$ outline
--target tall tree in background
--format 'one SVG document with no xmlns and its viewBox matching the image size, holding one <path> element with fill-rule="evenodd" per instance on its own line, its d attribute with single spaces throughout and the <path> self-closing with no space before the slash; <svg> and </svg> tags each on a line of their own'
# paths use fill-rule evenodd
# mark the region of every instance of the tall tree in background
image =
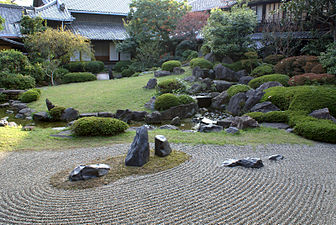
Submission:
<svg viewBox="0 0 336 225">
<path fill-rule="evenodd" d="M 37 32 L 42 32 L 46 30 L 45 21 L 42 17 L 38 17 L 32 18 L 26 15 L 24 15 L 20 21 L 20 30 L 22 34 L 33 34 Z"/>
</svg>

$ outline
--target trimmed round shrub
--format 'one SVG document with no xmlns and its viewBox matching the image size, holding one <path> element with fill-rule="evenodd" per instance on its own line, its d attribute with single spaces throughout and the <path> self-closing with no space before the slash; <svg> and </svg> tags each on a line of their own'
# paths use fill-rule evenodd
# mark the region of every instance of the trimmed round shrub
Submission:
<svg viewBox="0 0 336 225">
<path fill-rule="evenodd" d="M 87 61 L 89 62 L 85 62 L 84 67 L 85 72 L 90 72 L 94 74 L 96 74 L 103 71 L 104 69 L 104 63 L 101 61 Z"/>
<path fill-rule="evenodd" d="M 66 108 L 64 107 L 56 106 L 49 111 L 49 112 L 52 119 L 52 120 L 56 121 L 60 121 L 61 119 L 61 117 Z"/>
<path fill-rule="evenodd" d="M 8 49 L 10 50 L 4 50 L 0 51 L 0 71 L 4 71 L 5 72 L 18 74 L 21 73 L 25 73 L 27 69 L 30 65 L 30 63 L 27 57 L 20 51 L 12 49 Z"/>
<path fill-rule="evenodd" d="M 64 68 L 65 68 L 71 72 L 85 72 L 85 62 L 79 61 L 73 61 L 75 62 L 71 62 L 65 65 L 64 64 Z"/>
<path fill-rule="evenodd" d="M 154 106 L 155 109 L 161 111 L 166 110 L 172 107 L 180 105 L 179 98 L 176 96 L 172 94 L 168 93 L 161 95 L 156 99 Z"/>
<path fill-rule="evenodd" d="M 284 56 L 279 54 L 277 55 L 270 55 L 264 58 L 264 60 L 263 60 L 265 63 L 275 65 L 283 59 L 286 57 Z"/>
<path fill-rule="evenodd" d="M 60 67 L 56 69 L 54 73 L 54 80 L 56 81 L 60 81 L 62 82 L 64 78 L 65 75 L 69 73 L 69 70 L 65 69 L 65 68 Z"/>
<path fill-rule="evenodd" d="M 63 82 L 66 83 L 84 82 L 88 81 L 92 81 L 97 80 L 96 76 L 94 74 L 86 72 L 79 72 L 77 73 L 69 73 L 65 75 L 64 74 Z"/>
<path fill-rule="evenodd" d="M 30 76 L 24 76 L 21 74 L 1 73 L 0 74 L 0 87 L 7 89 L 17 89 L 24 90 L 34 88 L 36 84 L 34 78 Z"/>
<path fill-rule="evenodd" d="M 21 102 L 28 103 L 38 100 L 41 94 L 41 93 L 40 89 L 33 89 L 29 90 L 21 94 L 19 98 Z"/>
<path fill-rule="evenodd" d="M 128 69 L 124 69 L 121 74 L 122 74 L 122 77 L 131 77 L 135 72 L 135 71 L 129 68 Z"/>
<path fill-rule="evenodd" d="M 161 69 L 162 67 L 162 70 L 168 71 L 172 72 L 175 67 L 181 67 L 182 65 L 180 61 L 175 60 L 171 60 L 169 61 L 168 61 L 162 64 Z"/>
<path fill-rule="evenodd" d="M 162 81 L 158 83 L 158 91 L 163 94 L 164 93 L 170 93 L 177 92 L 184 89 L 184 87 L 182 83 L 181 83 L 176 79 L 168 79 L 163 81 Z"/>
<path fill-rule="evenodd" d="M 291 102 L 293 97 L 294 97 L 295 91 L 289 88 L 277 86 L 278 87 L 272 87 L 265 90 L 264 91 L 265 93 L 261 100 L 262 102 L 266 101 L 270 101 L 275 105 L 282 110 L 288 110 L 290 103 Z"/>
<path fill-rule="evenodd" d="M 288 84 L 291 86 L 307 85 L 318 84 L 336 84 L 336 79 L 335 75 L 329 74 L 319 74 L 309 73 L 307 74 L 297 75 L 290 78 Z"/>
<path fill-rule="evenodd" d="M 123 132 L 128 129 L 128 125 L 124 122 L 120 120 L 111 118 L 89 117 L 84 117 L 86 118 L 81 118 L 76 121 L 72 126 L 73 133 L 77 136 L 112 136 L 117 135 Z"/>
<path fill-rule="evenodd" d="M 227 93 L 230 98 L 237 94 L 241 92 L 247 92 L 247 91 L 252 89 L 248 86 L 243 84 L 236 84 L 238 85 L 234 85 L 230 87 L 227 91 Z"/>
<path fill-rule="evenodd" d="M 274 70 L 276 73 L 285 74 L 292 76 L 298 75 L 306 73 L 312 73 L 313 69 L 316 74 L 318 72 L 317 68 L 321 68 L 321 64 L 319 62 L 318 57 L 314 56 L 297 56 L 293 57 L 285 58 L 275 65 Z M 319 71 L 321 73 L 325 73 L 325 71 Z"/>
<path fill-rule="evenodd" d="M 288 86 L 289 76 L 282 74 L 269 74 L 271 75 L 266 75 L 259 77 L 256 78 L 250 81 L 248 84 L 251 88 L 255 89 L 257 88 L 264 83 L 271 81 L 277 81 L 283 85 L 284 86 Z"/>
<path fill-rule="evenodd" d="M 188 95 L 179 95 L 178 98 L 179 102 L 182 106 L 182 104 L 187 104 L 194 103 L 195 101 L 193 98 Z"/>
<path fill-rule="evenodd" d="M 309 139 L 317 141 L 327 142 L 332 143 L 336 143 L 336 124 L 333 122 L 329 120 L 323 120 L 319 119 L 321 120 L 309 121 L 303 121 L 299 123 L 298 122 L 294 128 L 294 133 L 295 133 Z"/>
<path fill-rule="evenodd" d="M 263 64 L 259 66 L 252 70 L 251 75 L 251 76 L 256 77 L 265 76 L 263 75 L 273 74 L 273 68 L 274 66 L 270 64 Z"/>
<path fill-rule="evenodd" d="M 213 68 L 213 64 L 209 61 L 203 58 L 195 58 L 190 61 L 190 64 L 191 68 L 194 68 L 198 66 L 201 68 L 206 69 L 211 69 Z"/>
<path fill-rule="evenodd" d="M 238 62 L 235 62 L 231 64 L 221 64 L 224 66 L 236 72 L 237 72 L 244 69 L 244 66 L 243 66 L 241 61 L 236 61 Z"/>
<path fill-rule="evenodd" d="M 117 72 L 121 73 L 121 72 L 129 67 L 132 63 L 131 61 L 120 61 L 116 63 L 113 69 Z"/>
</svg>

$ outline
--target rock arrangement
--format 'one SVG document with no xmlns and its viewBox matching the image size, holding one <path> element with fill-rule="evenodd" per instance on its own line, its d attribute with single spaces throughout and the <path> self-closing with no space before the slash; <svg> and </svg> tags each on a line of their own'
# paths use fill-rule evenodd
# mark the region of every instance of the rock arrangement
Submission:
<svg viewBox="0 0 336 225">
<path fill-rule="evenodd" d="M 173 72 L 161 70 L 157 71 L 154 72 L 154 77 L 160 77 L 172 75 L 179 75 L 184 73 L 186 71 L 180 67 L 175 67 L 173 70 Z"/>
<path fill-rule="evenodd" d="M 78 166 L 71 172 L 69 176 L 69 180 L 72 181 L 86 180 L 99 177 L 106 175 L 109 172 L 110 168 L 111 167 L 105 164 L 94 164 L 92 165 L 82 165 Z"/>
<path fill-rule="evenodd" d="M 225 160 L 222 164 L 222 166 L 229 167 L 234 167 L 241 166 L 247 168 L 260 168 L 264 166 L 264 165 L 261 159 L 259 158 L 245 158 L 241 159 L 231 159 Z M 284 156 L 279 154 L 274 155 L 270 156 L 267 158 L 271 161 L 279 161 L 284 159 Z"/>
</svg>

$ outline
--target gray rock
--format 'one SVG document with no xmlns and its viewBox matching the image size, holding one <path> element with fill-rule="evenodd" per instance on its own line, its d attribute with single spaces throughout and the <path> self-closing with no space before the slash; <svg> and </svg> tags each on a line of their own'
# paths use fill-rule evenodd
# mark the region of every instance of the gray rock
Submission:
<svg viewBox="0 0 336 225">
<path fill-rule="evenodd" d="M 294 131 L 294 129 L 293 128 L 290 128 L 286 129 L 286 132 L 289 133 L 293 133 Z"/>
<path fill-rule="evenodd" d="M 112 113 L 110 112 L 98 112 L 98 117 L 108 117 L 112 118 L 116 116 Z"/>
<path fill-rule="evenodd" d="M 155 108 L 154 109 L 155 105 L 156 98 L 154 95 L 149 101 L 144 104 L 144 107 L 151 110 L 154 110 Z"/>
<path fill-rule="evenodd" d="M 19 113 L 15 115 L 15 118 L 19 119 L 23 119 L 26 117 L 24 116 L 26 115 Z"/>
<path fill-rule="evenodd" d="M 8 125 L 8 120 L 7 122 L 8 117 L 5 117 L 1 119 L 0 122 L 0 127 L 3 127 Z"/>
<path fill-rule="evenodd" d="M 224 128 L 229 128 L 233 120 L 233 118 L 225 118 L 225 119 L 217 121 L 217 125 L 222 126 Z"/>
<path fill-rule="evenodd" d="M 203 88 L 201 84 L 196 83 L 192 85 L 192 87 L 187 90 L 187 93 L 192 94 L 196 94 L 202 92 L 202 90 Z"/>
<path fill-rule="evenodd" d="M 0 108 L 6 108 L 10 106 L 10 104 L 8 103 L 2 103 L 4 104 L 0 104 Z"/>
<path fill-rule="evenodd" d="M 100 177 L 105 175 L 109 172 L 110 168 L 111 167 L 105 164 L 94 164 L 92 165 L 82 165 L 78 166 L 71 172 L 69 176 L 69 180 L 71 181 L 88 180 L 88 179 Z"/>
<path fill-rule="evenodd" d="M 174 67 L 173 70 L 172 74 L 177 75 L 183 74 L 185 71 L 183 68 L 179 67 Z"/>
<path fill-rule="evenodd" d="M 204 117 L 200 122 L 203 124 L 208 125 L 217 124 L 217 121 L 212 120 L 208 118 Z"/>
<path fill-rule="evenodd" d="M 193 69 L 192 74 L 193 76 L 197 78 L 210 78 L 212 77 L 212 73 L 209 73 L 211 72 L 207 69 L 201 69 L 201 68 L 197 66 Z"/>
<path fill-rule="evenodd" d="M 244 84 L 247 85 L 250 81 L 254 79 L 254 77 L 250 76 L 243 76 L 239 79 L 238 83 L 240 84 Z"/>
<path fill-rule="evenodd" d="M 248 74 L 246 70 L 241 70 L 237 72 L 236 72 L 239 77 L 249 76 L 248 75 Z"/>
<path fill-rule="evenodd" d="M 14 122 L 8 122 L 8 125 L 6 126 L 11 127 L 15 127 L 15 128 L 19 126 Z"/>
<path fill-rule="evenodd" d="M 147 114 L 145 117 L 145 122 L 149 124 L 161 124 L 162 120 L 161 119 L 161 113 L 157 111 L 152 112 L 151 114 Z"/>
<path fill-rule="evenodd" d="M 207 54 L 204 56 L 204 60 L 205 59 L 213 63 L 215 62 L 215 56 L 212 52 Z"/>
<path fill-rule="evenodd" d="M 209 78 L 205 78 L 200 81 L 202 86 L 204 86 L 203 90 L 208 91 L 210 91 L 212 87 L 213 83 L 213 82 L 214 81 Z"/>
<path fill-rule="evenodd" d="M 98 115 L 98 113 L 83 113 L 79 115 L 79 118 L 88 117 L 97 117 Z"/>
<path fill-rule="evenodd" d="M 264 127 L 267 127 L 279 129 L 283 129 L 285 130 L 291 127 L 287 124 L 285 123 L 267 123 L 265 122 L 260 124 Z"/>
<path fill-rule="evenodd" d="M 172 151 L 172 150 L 168 141 L 166 137 L 162 135 L 156 135 L 155 138 L 155 155 L 162 157 L 168 156 Z"/>
<path fill-rule="evenodd" d="M 22 114 L 26 117 L 29 116 L 31 116 L 33 112 L 34 112 L 36 111 L 30 108 L 25 108 L 23 109 L 22 109 L 17 113 Z"/>
<path fill-rule="evenodd" d="M 258 122 L 254 119 L 248 116 L 243 116 L 241 117 L 237 117 L 233 118 L 233 120 L 230 126 L 235 127 L 239 128 L 237 129 L 255 128 L 259 127 L 259 126 Z"/>
<path fill-rule="evenodd" d="M 254 106 L 258 103 L 259 103 L 262 98 L 263 97 L 265 93 L 261 91 L 255 91 L 251 90 L 246 93 L 246 94 L 248 98 L 247 99 L 243 109 L 244 112 L 247 112 Z"/>
<path fill-rule="evenodd" d="M 55 107 L 55 104 L 54 106 L 50 100 L 46 98 L 46 104 L 48 111 L 49 111 Z"/>
<path fill-rule="evenodd" d="M 171 120 L 175 117 L 177 116 L 181 118 L 180 119 L 190 118 L 198 112 L 198 105 L 195 103 L 190 103 L 192 104 L 187 104 L 176 106 L 162 112 L 161 113 L 161 120 Z"/>
<path fill-rule="evenodd" d="M 36 121 L 41 121 L 46 122 L 50 121 L 50 119 L 47 112 L 38 112 L 33 115 L 33 120 Z"/>
<path fill-rule="evenodd" d="M 74 109 L 75 108 L 69 108 L 65 109 L 61 116 L 61 121 L 69 122 L 75 120 L 79 118 L 79 111 Z"/>
<path fill-rule="evenodd" d="M 194 76 L 189 76 L 185 78 L 184 77 L 184 81 L 190 82 L 194 82 L 198 79 Z"/>
<path fill-rule="evenodd" d="M 224 130 L 227 131 L 225 132 L 232 134 L 239 134 L 240 132 L 238 128 L 234 127 L 230 127 Z"/>
<path fill-rule="evenodd" d="M 233 61 L 229 56 L 225 56 L 223 57 L 221 62 L 224 64 L 232 64 L 233 62 Z"/>
<path fill-rule="evenodd" d="M 212 97 L 210 96 L 196 96 L 196 100 L 197 100 L 198 107 L 202 108 L 206 108 L 211 106 L 212 102 Z"/>
<path fill-rule="evenodd" d="M 280 154 L 275 154 L 277 155 L 273 155 L 268 158 L 269 160 L 276 161 L 283 160 L 284 158 L 284 156 Z"/>
<path fill-rule="evenodd" d="M 212 99 L 211 108 L 217 109 L 221 110 L 225 108 L 225 105 L 229 103 L 230 99 L 230 98 L 226 91 L 225 91 L 221 93 L 217 96 Z"/>
<path fill-rule="evenodd" d="M 169 71 L 165 71 L 161 70 L 163 71 L 155 71 L 154 74 L 155 77 L 160 77 L 172 75 L 171 74 Z"/>
<path fill-rule="evenodd" d="M 170 124 L 176 126 L 180 126 L 181 124 L 181 119 L 177 116 L 178 117 L 174 117 L 171 122 Z"/>
<path fill-rule="evenodd" d="M 142 126 L 136 130 L 136 135 L 130 148 L 125 159 L 125 165 L 128 166 L 134 166 L 141 167 L 149 161 L 150 151 L 148 139 L 148 130 L 146 126 Z"/>
<path fill-rule="evenodd" d="M 6 114 L 14 114 L 14 111 L 12 110 L 6 110 Z"/>
<path fill-rule="evenodd" d="M 232 167 L 241 166 L 247 168 L 260 168 L 264 166 L 261 159 L 257 158 L 247 158 L 243 159 L 231 159 L 224 161 L 222 165 L 228 167 Z"/>
<path fill-rule="evenodd" d="M 224 80 L 234 82 L 238 82 L 239 80 L 242 76 L 242 74 L 238 73 L 237 73 L 233 71 L 228 68 L 225 67 L 220 64 L 218 64 L 214 69 L 215 75 L 215 79 L 218 80 Z"/>
<path fill-rule="evenodd" d="M 265 102 L 259 103 L 252 107 L 250 111 L 253 112 L 261 112 L 265 113 L 273 111 L 279 111 L 281 110 L 270 102 L 268 101 Z"/>
<path fill-rule="evenodd" d="M 219 132 L 223 131 L 223 127 L 222 126 L 214 125 L 215 124 L 207 125 L 201 124 L 199 128 L 199 132 L 209 133 L 210 132 Z"/>
<path fill-rule="evenodd" d="M 19 111 L 19 110 L 23 110 L 21 109 L 27 108 L 27 104 L 25 103 L 14 103 L 16 104 L 12 104 L 11 107 Z"/>
<path fill-rule="evenodd" d="M 174 130 L 178 130 L 178 127 L 177 127 L 173 125 L 165 124 L 167 125 L 163 125 L 159 127 L 159 129 L 163 129 Z"/>
<path fill-rule="evenodd" d="M 143 88 L 150 89 L 154 89 L 157 85 L 157 79 L 155 78 L 150 79 L 147 83 L 147 85 Z"/>
<path fill-rule="evenodd" d="M 245 93 L 239 92 L 241 93 L 238 93 L 232 97 L 231 98 L 227 107 L 227 111 L 234 116 L 237 116 L 243 114 L 243 108 L 244 108 L 247 97 Z"/>
<path fill-rule="evenodd" d="M 283 86 L 282 84 L 277 81 L 268 81 L 270 82 L 266 82 L 259 86 L 256 90 L 259 91 L 263 91 L 271 87 L 279 86 Z"/>
<path fill-rule="evenodd" d="M 128 109 L 124 110 L 117 110 L 115 117 L 127 123 L 129 123 L 131 121 L 138 121 L 136 122 L 144 121 L 146 116 L 148 113 L 145 111 L 132 111 Z"/>
<path fill-rule="evenodd" d="M 225 91 L 231 87 L 234 83 L 226 81 L 220 80 L 214 80 L 214 83 L 215 87 L 218 92 L 222 92 Z"/>
<path fill-rule="evenodd" d="M 331 120 L 336 123 L 336 119 L 331 115 L 328 108 L 324 108 L 322 109 L 316 110 L 309 114 L 309 116 L 310 116 L 314 117 L 318 119 L 322 119 Z"/>
</svg>

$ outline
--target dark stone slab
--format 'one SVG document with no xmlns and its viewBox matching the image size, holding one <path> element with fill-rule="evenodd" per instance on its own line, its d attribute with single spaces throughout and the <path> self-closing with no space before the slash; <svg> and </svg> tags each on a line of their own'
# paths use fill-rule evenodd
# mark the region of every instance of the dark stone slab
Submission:
<svg viewBox="0 0 336 225">
<path fill-rule="evenodd" d="M 79 118 L 88 117 L 97 117 L 98 115 L 98 113 L 83 113 L 79 115 Z"/>
<path fill-rule="evenodd" d="M 199 132 L 209 133 L 212 132 L 219 132 L 223 131 L 223 127 L 221 126 L 216 125 L 212 124 L 209 125 L 201 124 L 199 128 Z"/>
<path fill-rule="evenodd" d="M 66 108 L 61 116 L 61 121 L 69 122 L 75 120 L 79 118 L 79 111 L 73 108 L 67 108 L 67 110 Z"/>
<path fill-rule="evenodd" d="M 46 104 L 48 111 L 49 111 L 55 107 L 55 104 L 54 106 L 50 100 L 46 98 Z"/>
<path fill-rule="evenodd" d="M 113 113 L 109 112 L 98 112 L 98 117 L 107 117 L 114 118 L 115 116 Z"/>
<path fill-rule="evenodd" d="M 154 74 L 155 77 L 159 77 L 168 76 L 172 74 L 168 71 L 155 71 Z"/>
<path fill-rule="evenodd" d="M 192 104 L 188 104 L 176 106 L 169 109 L 161 112 L 161 120 L 171 120 L 175 117 L 177 116 L 181 118 L 180 119 L 190 118 L 195 114 L 197 113 L 198 109 L 198 105 L 195 103 L 190 103 Z"/>
<path fill-rule="evenodd" d="M 245 103 L 247 98 L 245 93 L 240 92 L 232 97 L 231 98 L 227 107 L 227 111 L 234 116 L 238 116 L 242 114 L 243 114 L 243 109 L 245 105 Z"/>
<path fill-rule="evenodd" d="M 150 79 L 147 83 L 147 85 L 143 88 L 150 89 L 154 89 L 157 85 L 157 79 L 154 78 Z"/>
<path fill-rule="evenodd" d="M 225 91 L 231 87 L 234 83 L 226 81 L 220 80 L 214 80 L 214 83 L 215 87 L 218 92 L 222 92 Z"/>
<path fill-rule="evenodd" d="M 162 157 L 168 156 L 172 151 L 172 150 L 168 141 L 166 137 L 162 135 L 156 135 L 155 138 L 155 155 Z"/>
<path fill-rule="evenodd" d="M 267 101 L 265 102 L 259 103 L 252 107 L 250 111 L 253 112 L 261 112 L 265 113 L 273 111 L 280 111 L 280 109 L 276 106 L 271 103 L 273 102 Z"/>
<path fill-rule="evenodd" d="M 254 77 L 250 76 L 244 76 L 240 78 L 238 82 L 239 84 L 243 84 L 247 85 L 250 81 L 254 79 Z"/>
<path fill-rule="evenodd" d="M 277 161 L 285 159 L 284 158 L 284 156 L 280 154 L 275 154 L 277 155 L 273 155 L 268 158 L 268 159 L 272 161 Z"/>
<path fill-rule="evenodd" d="M 77 167 L 71 172 L 69 176 L 69 180 L 72 181 L 86 180 L 99 177 L 106 175 L 109 172 L 110 168 L 111 167 L 105 164 L 94 164 L 92 165 L 81 165 Z"/>
<path fill-rule="evenodd" d="M 165 124 L 167 125 L 163 125 L 158 128 L 161 129 L 165 129 L 174 130 L 178 130 L 178 127 L 177 127 L 173 125 Z"/>
<path fill-rule="evenodd" d="M 227 131 L 225 132 L 232 134 L 236 134 L 240 133 L 239 129 L 235 127 L 230 127 L 224 130 Z"/>
<path fill-rule="evenodd" d="M 270 81 L 265 83 L 264 83 L 257 88 L 256 90 L 259 91 L 263 91 L 271 87 L 279 86 L 283 86 L 282 84 L 277 81 Z"/>
<path fill-rule="evenodd" d="M 179 67 L 174 67 L 173 70 L 172 74 L 177 75 L 183 74 L 185 71 L 183 68 Z"/>
<path fill-rule="evenodd" d="M 237 127 L 239 129 L 254 128 L 259 127 L 259 126 L 258 122 L 254 119 L 248 116 L 244 116 L 240 117 L 234 117 L 231 124 L 232 127 Z"/>
<path fill-rule="evenodd" d="M 233 120 L 233 118 L 225 118 L 225 119 L 217 121 L 217 125 L 222 126 L 224 128 L 229 128 Z"/>
<path fill-rule="evenodd" d="M 257 91 L 251 90 L 246 93 L 247 97 L 247 99 L 244 106 L 243 111 L 247 112 L 257 104 L 258 104 L 264 95 L 264 92 L 260 91 Z"/>
<path fill-rule="evenodd" d="M 198 107 L 202 108 L 206 108 L 211 106 L 212 101 L 212 97 L 210 96 L 196 96 Z"/>
<path fill-rule="evenodd" d="M 49 116 L 47 112 L 38 112 L 33 115 L 33 120 L 36 121 L 41 121 L 46 122 L 50 121 L 50 120 Z"/>
<path fill-rule="evenodd" d="M 148 139 L 148 130 L 146 126 L 142 126 L 136 130 L 136 135 L 130 148 L 125 159 L 125 165 L 128 166 L 134 166 L 141 167 L 149 161 L 150 151 Z"/>
<path fill-rule="evenodd" d="M 336 123 L 336 119 L 331 115 L 328 108 L 324 108 L 322 109 L 316 110 L 309 114 L 309 116 L 310 116 L 314 117 L 318 119 L 322 119 L 331 120 Z"/>
<path fill-rule="evenodd" d="M 228 167 L 232 167 L 241 166 L 247 168 L 260 168 L 264 166 L 261 159 L 257 158 L 247 158 L 243 159 L 231 159 L 224 161 L 222 165 Z"/>
<path fill-rule="evenodd" d="M 161 124 L 162 120 L 161 119 L 161 113 L 157 111 L 155 111 L 151 113 L 146 115 L 145 120 L 146 123 L 151 124 Z"/>
</svg>

